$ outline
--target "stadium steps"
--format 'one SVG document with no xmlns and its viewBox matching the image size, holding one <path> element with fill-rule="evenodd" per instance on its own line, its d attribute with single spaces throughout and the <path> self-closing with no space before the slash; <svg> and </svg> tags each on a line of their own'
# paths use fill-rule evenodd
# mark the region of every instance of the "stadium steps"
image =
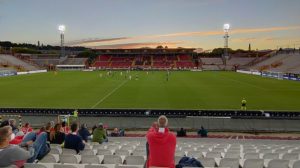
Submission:
<svg viewBox="0 0 300 168">
<path fill-rule="evenodd" d="M 204 138 L 191 139 L 187 138 L 177 138 L 176 153 L 174 157 L 177 164 L 183 156 L 193 157 L 201 161 L 202 164 L 206 167 L 255 168 L 279 168 L 299 168 L 299 164 L 300 146 L 298 141 L 259 140 L 231 140 Z M 134 168 L 143 167 L 146 159 L 146 141 L 145 137 L 139 138 L 113 137 L 109 137 L 109 142 L 101 144 L 91 142 L 87 143 L 86 149 L 78 154 L 76 154 L 70 150 L 61 148 L 60 146 L 51 144 L 51 151 L 57 149 L 62 153 L 53 154 L 49 153 L 46 157 L 36 163 L 29 163 L 25 164 L 25 168 L 55 168 L 59 167 L 68 168 L 93 168 L 106 167 L 110 168 L 123 167 L 130 167 Z"/>
<path fill-rule="evenodd" d="M 6 63 L 11 66 L 17 68 L 15 67 L 20 67 L 19 70 L 24 70 L 29 71 L 38 70 L 39 68 L 32 65 L 31 64 L 24 61 L 18 58 L 11 55 L 6 55 L 0 54 L 0 62 Z"/>
</svg>

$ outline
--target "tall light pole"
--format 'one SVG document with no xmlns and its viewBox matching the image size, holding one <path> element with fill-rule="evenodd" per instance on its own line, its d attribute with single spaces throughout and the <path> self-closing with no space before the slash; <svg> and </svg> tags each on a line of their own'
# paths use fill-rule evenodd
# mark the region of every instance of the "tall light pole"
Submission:
<svg viewBox="0 0 300 168">
<path fill-rule="evenodd" d="M 64 38 L 64 34 L 66 27 L 65 29 L 65 25 L 59 25 L 58 28 L 59 32 L 60 31 L 61 45 L 61 57 L 65 57 L 65 53 Z"/>
<path fill-rule="evenodd" d="M 229 34 L 230 24 L 224 24 L 223 27 L 224 33 L 225 31 L 224 40 L 225 40 L 224 43 L 224 52 L 223 57 L 226 59 L 230 58 L 229 57 L 228 48 L 228 44 Z"/>
</svg>

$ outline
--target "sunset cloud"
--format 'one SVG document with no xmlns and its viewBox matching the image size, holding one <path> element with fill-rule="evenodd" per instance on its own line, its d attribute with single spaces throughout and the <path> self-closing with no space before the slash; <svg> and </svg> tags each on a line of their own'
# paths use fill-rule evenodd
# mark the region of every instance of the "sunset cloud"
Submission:
<svg viewBox="0 0 300 168">
<path fill-rule="evenodd" d="M 162 38 L 164 39 L 168 38 L 181 37 L 205 36 L 220 36 L 224 34 L 225 33 L 221 30 L 217 30 L 213 31 L 209 31 L 187 32 L 182 32 L 166 34 L 150 35 L 141 36 L 125 37 L 112 38 L 104 39 L 97 38 L 93 39 L 87 39 L 69 42 L 68 45 L 77 46 L 82 46 L 91 47 L 93 48 L 99 46 L 106 47 L 104 46 L 111 47 L 119 46 L 123 45 L 123 47 L 124 47 L 132 45 L 136 46 L 133 48 L 135 48 L 139 45 L 143 46 L 146 44 L 151 45 L 151 43 L 138 43 L 134 41 L 140 41 L 152 39 L 158 39 Z M 266 32 L 285 31 L 292 30 L 296 30 L 300 29 L 300 26 L 288 26 L 284 27 L 279 27 L 257 28 L 248 28 L 232 29 L 229 34 L 253 34 Z M 258 40 L 257 38 L 251 37 L 249 38 L 245 38 L 231 39 L 236 42 L 240 41 L 245 42 L 249 41 Z M 269 37 L 271 38 L 265 39 L 266 41 L 274 39 L 275 38 Z M 113 43 L 118 42 L 118 45 Z M 120 43 L 122 42 L 123 44 Z"/>
<path fill-rule="evenodd" d="M 161 45 L 162 46 L 167 46 L 171 48 L 173 48 L 177 47 L 178 44 L 182 44 L 184 42 L 180 42 L 181 41 L 177 42 L 152 42 L 136 43 L 126 43 L 118 44 L 104 45 L 94 46 L 90 48 L 99 49 L 125 49 L 136 48 L 140 48 L 147 47 L 154 48 Z"/>
<path fill-rule="evenodd" d="M 117 38 L 111 38 L 101 39 L 97 38 L 91 39 L 84 39 L 75 41 L 71 41 L 66 44 L 68 45 L 74 45 L 83 44 L 90 43 L 105 42 L 115 42 L 125 40 L 130 38 L 127 37 L 121 37 Z"/>
</svg>

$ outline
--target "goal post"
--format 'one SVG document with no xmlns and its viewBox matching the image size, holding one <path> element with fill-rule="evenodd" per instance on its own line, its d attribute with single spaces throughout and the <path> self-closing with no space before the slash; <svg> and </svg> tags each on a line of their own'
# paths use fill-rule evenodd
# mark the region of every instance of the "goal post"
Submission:
<svg viewBox="0 0 300 168">
<path fill-rule="evenodd" d="M 268 71 L 264 71 L 261 73 L 262 77 L 276 78 L 274 79 L 283 80 L 284 78 L 284 73 L 282 72 L 274 72 Z"/>
</svg>

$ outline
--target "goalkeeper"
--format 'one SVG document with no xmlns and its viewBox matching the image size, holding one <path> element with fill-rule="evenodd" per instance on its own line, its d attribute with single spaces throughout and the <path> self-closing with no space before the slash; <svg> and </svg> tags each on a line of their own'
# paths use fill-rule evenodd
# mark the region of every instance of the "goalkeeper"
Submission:
<svg viewBox="0 0 300 168">
<path fill-rule="evenodd" d="M 246 104 L 247 102 L 245 98 L 243 98 L 241 102 L 241 110 L 247 110 Z"/>
</svg>

